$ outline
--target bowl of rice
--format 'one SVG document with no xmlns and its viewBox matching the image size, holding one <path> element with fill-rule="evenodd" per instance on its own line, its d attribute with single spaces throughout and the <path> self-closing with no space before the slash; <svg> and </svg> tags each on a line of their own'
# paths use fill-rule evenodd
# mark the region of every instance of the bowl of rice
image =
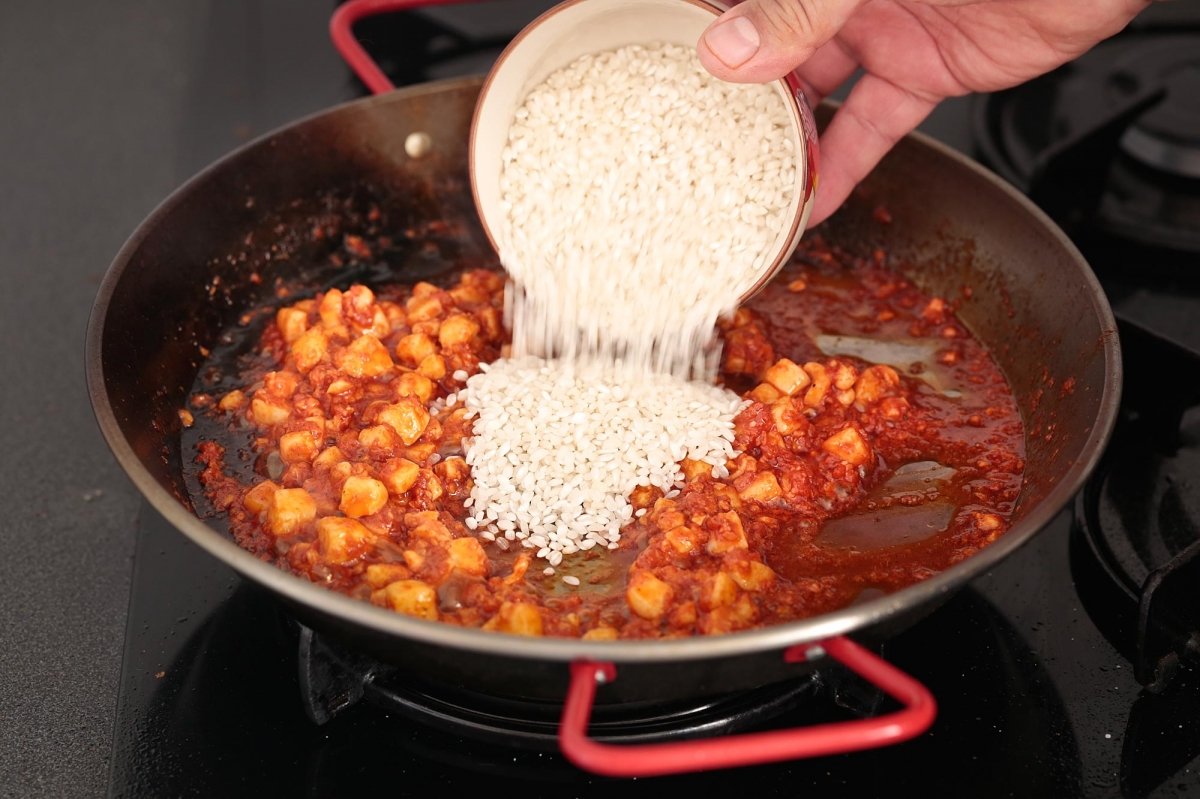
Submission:
<svg viewBox="0 0 1200 799">
<path fill-rule="evenodd" d="M 683 309 L 714 304 L 728 310 L 760 289 L 790 257 L 802 236 L 812 205 L 816 175 L 816 132 L 810 108 L 790 77 L 765 84 L 734 84 L 716 79 L 703 68 L 694 51 L 701 34 L 725 8 L 702 0 L 569 0 L 548 10 L 518 34 L 496 62 L 479 95 L 468 144 L 473 196 L 485 231 L 517 285 L 536 275 L 558 274 L 557 293 L 611 299 L 578 321 L 582 330 L 627 330 L 631 341 L 645 336 L 636 323 L 670 292 L 670 301 Z M 610 286 L 601 291 L 575 276 L 584 261 L 589 275 L 622 282 L 625 294 L 614 297 Z"/>
</svg>

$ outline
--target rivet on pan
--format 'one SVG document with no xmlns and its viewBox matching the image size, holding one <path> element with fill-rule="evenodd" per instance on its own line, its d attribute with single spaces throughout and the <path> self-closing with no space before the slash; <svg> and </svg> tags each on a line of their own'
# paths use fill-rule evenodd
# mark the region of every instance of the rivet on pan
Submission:
<svg viewBox="0 0 1200 799">
<path fill-rule="evenodd" d="M 805 651 L 805 659 L 810 661 L 818 659 L 825 656 L 826 652 L 824 648 L 820 646 L 812 646 Z"/>
<path fill-rule="evenodd" d="M 424 158 L 431 151 L 433 143 L 431 137 L 426 133 L 419 130 L 408 135 L 405 141 L 404 148 L 409 157 L 416 159 Z"/>
</svg>

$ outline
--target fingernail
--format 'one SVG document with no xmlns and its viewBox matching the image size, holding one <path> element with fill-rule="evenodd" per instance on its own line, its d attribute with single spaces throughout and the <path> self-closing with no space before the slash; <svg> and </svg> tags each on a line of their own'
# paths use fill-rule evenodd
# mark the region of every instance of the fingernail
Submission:
<svg viewBox="0 0 1200 799">
<path fill-rule="evenodd" d="M 720 22 L 706 32 L 704 37 L 706 45 L 718 59 L 730 68 L 737 68 L 749 60 L 758 51 L 760 44 L 760 37 L 753 23 L 744 16 L 736 16 L 729 20 Z"/>
</svg>

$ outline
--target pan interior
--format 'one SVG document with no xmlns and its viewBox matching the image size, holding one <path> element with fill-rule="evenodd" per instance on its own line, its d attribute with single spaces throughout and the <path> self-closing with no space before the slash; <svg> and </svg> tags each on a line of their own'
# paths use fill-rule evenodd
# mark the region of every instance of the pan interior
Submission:
<svg viewBox="0 0 1200 799">
<path fill-rule="evenodd" d="M 253 557 L 229 544 L 217 521 L 208 530 L 195 522 L 185 481 L 180 412 L 209 352 L 222 346 L 223 330 L 265 324 L 266 317 L 246 316 L 246 310 L 359 281 L 437 279 L 493 256 L 474 213 L 466 172 L 466 143 L 478 80 L 434 84 L 361 101 L 316 116 L 256 141 L 200 174 L 168 199 L 131 238 L 104 279 L 88 334 L 89 386 L 102 428 L 123 466 L 153 503 L 193 539 L 253 579 L 281 586 Z M 1087 266 L 1060 233 L 996 179 L 933 144 L 911 137 L 903 141 L 825 229 L 825 236 L 851 250 L 887 249 L 896 263 L 927 292 L 958 298 L 960 316 L 990 348 L 1016 393 L 1027 428 L 1027 480 L 1009 533 L 991 548 L 925 583 L 838 615 L 785 626 L 788 630 L 740 634 L 764 648 L 870 625 L 962 583 L 1032 535 L 1070 498 L 1100 451 L 1112 424 L 1119 373 L 1111 315 Z M 359 265 L 337 257 L 353 236 L 387 237 L 377 262 Z M 390 630 L 411 623 L 365 607 L 348 611 L 339 597 L 332 612 Z M 321 606 L 328 593 L 288 576 L 288 595 L 303 604 Z M 429 154 L 413 159 L 404 150 L 405 137 L 425 132 L 433 143 Z M 571 656 L 563 642 L 547 641 L 536 650 Z M 453 642 L 475 644 L 470 631 L 454 630 Z M 410 632 L 436 638 L 422 623 Z M 668 642 L 682 650 L 695 642 Z"/>
</svg>

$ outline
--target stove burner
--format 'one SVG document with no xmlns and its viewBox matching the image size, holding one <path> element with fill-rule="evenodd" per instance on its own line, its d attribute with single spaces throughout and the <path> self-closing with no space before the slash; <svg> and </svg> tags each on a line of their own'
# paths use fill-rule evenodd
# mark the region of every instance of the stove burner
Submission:
<svg viewBox="0 0 1200 799">
<path fill-rule="evenodd" d="M 342 648 L 301 626 L 299 636 L 299 660 L 301 696 L 307 717 L 322 725 L 363 699 L 381 709 L 452 734 L 482 742 L 539 751 L 558 751 L 557 733 L 563 704 L 494 696 L 457 686 L 431 685 L 396 668 Z M 824 690 L 834 688 L 837 703 L 865 715 L 873 712 L 883 696 L 873 688 L 856 694 L 851 686 L 834 685 L 830 678 L 811 673 L 790 682 L 727 696 L 682 702 L 611 706 L 597 705 L 590 726 L 592 738 L 607 742 L 644 743 L 723 735 L 757 727 L 799 706 Z"/>
<path fill-rule="evenodd" d="M 1200 86 L 1200 42 L 1192 36 L 1164 40 L 1157 48 L 1130 52 L 1114 64 L 1110 94 L 1115 102 L 1145 86 L 1160 86 L 1166 91 L 1163 99 L 1138 117 L 1120 139 L 1121 149 L 1148 166 L 1179 177 L 1200 178 Z"/>
<path fill-rule="evenodd" d="M 1091 238 L 1096 234 L 1183 253 L 1200 253 L 1200 106 L 1194 101 L 1200 90 L 1200 19 L 1191 23 L 1133 31 L 1104 43 L 1068 65 L 1018 87 L 982 97 L 975 104 L 972 133 L 986 163 L 1027 193 L 1075 238 Z M 1180 269 L 1195 270 L 1195 259 L 1174 259 Z"/>
<path fill-rule="evenodd" d="M 1089 557 L 1084 557 L 1079 546 L 1073 549 L 1073 568 L 1088 613 L 1119 650 L 1134 663 L 1138 681 L 1160 691 L 1172 677 L 1181 659 L 1200 656 L 1200 597 L 1194 588 L 1200 581 L 1200 383 L 1200 356 L 1127 322 L 1121 325 L 1122 346 L 1127 369 L 1122 414 L 1105 459 L 1076 501 L 1076 521 Z"/>
</svg>

